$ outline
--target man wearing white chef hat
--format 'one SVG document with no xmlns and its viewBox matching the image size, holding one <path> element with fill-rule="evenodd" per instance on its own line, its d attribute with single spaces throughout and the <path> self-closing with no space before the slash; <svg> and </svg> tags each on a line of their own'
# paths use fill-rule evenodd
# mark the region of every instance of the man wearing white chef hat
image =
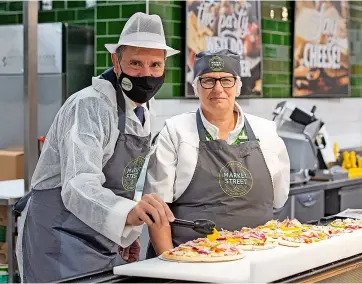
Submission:
<svg viewBox="0 0 362 284">
<path fill-rule="evenodd" d="M 273 219 L 273 207 L 278 208 L 282 207 L 287 199 L 289 191 L 290 165 L 287 150 L 281 138 L 277 135 L 275 123 L 271 121 L 245 113 L 235 99 L 239 96 L 242 82 L 240 78 L 240 56 L 228 50 L 220 50 L 215 52 L 205 51 L 195 55 L 193 90 L 200 100 L 200 108 L 195 112 L 181 114 L 166 120 L 165 126 L 160 133 L 150 156 L 144 191 L 148 193 L 157 193 L 170 207 L 175 217 L 192 221 L 198 219 L 209 219 L 215 222 L 218 229 L 237 230 L 244 226 L 255 227 Z M 149 228 L 152 245 L 149 249 L 147 257 L 152 257 L 176 246 L 202 236 L 191 229 L 171 226 L 159 228 Z"/>
<path fill-rule="evenodd" d="M 44 146 L 31 182 L 32 191 L 16 205 L 15 210 L 22 212 L 23 216 L 18 239 L 17 254 L 22 281 L 35 283 L 50 282 L 95 271 L 109 269 L 119 263 L 118 248 L 135 247 L 135 255 L 130 255 L 128 261 L 136 261 L 139 247 L 137 240 L 145 223 L 151 226 L 168 226 L 174 218 L 172 213 L 164 202 L 155 194 L 145 194 L 141 200 L 134 201 L 135 187 L 146 156 L 150 149 L 152 99 L 164 82 L 165 58 L 179 52 L 166 45 L 162 23 L 159 16 L 136 13 L 127 22 L 120 36 L 118 44 L 105 44 L 112 57 L 113 67 L 98 77 L 92 78 L 92 85 L 72 95 L 60 109 L 47 135 Z M 149 215 L 153 217 L 154 223 L 150 219 Z"/>
</svg>

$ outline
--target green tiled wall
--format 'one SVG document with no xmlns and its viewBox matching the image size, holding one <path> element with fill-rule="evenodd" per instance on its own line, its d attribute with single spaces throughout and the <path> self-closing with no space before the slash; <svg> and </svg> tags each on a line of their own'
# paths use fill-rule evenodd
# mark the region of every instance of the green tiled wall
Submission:
<svg viewBox="0 0 362 284">
<path fill-rule="evenodd" d="M 157 96 L 159 98 L 166 98 L 179 97 L 184 95 L 184 51 L 184 42 L 185 34 L 183 21 L 184 9 L 184 1 L 168 1 L 163 0 L 159 1 L 150 1 L 149 10 L 149 14 L 158 14 L 162 19 L 166 37 L 167 44 L 176 49 L 180 50 L 181 54 L 173 56 L 167 59 L 165 81 Z M 96 57 L 96 73 L 99 74 L 106 68 L 112 65 L 111 59 L 110 55 L 103 45 L 106 43 L 117 43 L 121 31 L 128 18 L 137 11 L 146 12 L 146 6 L 145 1 L 102 1 L 98 3 L 96 11 L 96 44 L 97 48 Z"/>
<path fill-rule="evenodd" d="M 291 91 L 292 79 L 291 75 L 292 61 L 292 43 L 293 39 L 292 34 L 292 19 L 291 17 L 293 10 L 291 1 L 262 1 L 261 6 L 261 17 L 263 52 L 263 98 L 281 97 L 285 98 L 291 96 Z M 284 9 L 288 12 L 282 17 Z"/>
<path fill-rule="evenodd" d="M 261 17 L 263 52 L 263 98 L 291 97 L 292 74 L 293 18 L 293 4 L 290 0 L 278 1 L 268 1 L 261 1 Z M 95 74 L 100 74 L 103 70 L 112 65 L 110 56 L 104 47 L 105 43 L 117 42 L 120 33 L 126 21 L 134 12 L 141 11 L 145 12 L 146 8 L 145 1 L 105 0 L 98 0 L 96 8 L 86 8 L 85 1 L 53 1 L 53 9 L 49 11 L 39 11 L 39 23 L 60 21 L 78 24 L 96 26 L 96 59 Z M 178 55 L 168 58 L 166 66 L 166 81 L 157 97 L 166 98 L 179 97 L 184 95 L 185 35 L 185 1 L 165 0 L 155 1 L 150 1 L 150 13 L 160 15 L 163 21 L 167 43 L 174 48 L 182 52 Z M 362 1 L 350 1 L 350 21 L 351 61 L 351 93 L 353 97 L 362 97 Z M 22 1 L 0 1 L 0 24 L 7 24 L 22 23 Z"/>
<path fill-rule="evenodd" d="M 52 10 L 47 11 L 41 10 L 38 13 L 38 19 L 39 23 L 54 22 L 64 22 L 81 25 L 94 26 L 95 18 L 95 7 L 86 8 L 86 4 L 85 1 L 77 1 L 73 0 L 63 1 L 59 0 L 57 1 L 53 1 L 53 5 Z M 22 16 L 23 12 L 23 1 L 0 1 L 0 24 L 22 24 L 23 20 Z"/>
</svg>

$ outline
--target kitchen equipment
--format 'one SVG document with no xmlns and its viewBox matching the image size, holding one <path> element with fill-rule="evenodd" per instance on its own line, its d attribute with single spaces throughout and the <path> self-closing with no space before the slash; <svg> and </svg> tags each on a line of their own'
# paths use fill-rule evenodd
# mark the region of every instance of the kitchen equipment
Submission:
<svg viewBox="0 0 362 284">
<path fill-rule="evenodd" d="M 38 128 L 37 137 L 46 135 L 58 111 L 67 98 L 74 93 L 90 85 L 94 71 L 94 28 L 57 23 L 38 24 Z M 9 123 L 0 123 L 0 149 L 5 149 L 11 146 L 24 147 L 24 97 L 23 64 L 23 25 L 0 25 L 0 121 Z"/>
<path fill-rule="evenodd" d="M 305 183 L 312 179 L 318 170 L 328 170 L 328 163 L 335 161 L 335 157 L 333 151 L 333 144 L 329 143 L 325 127 L 324 122 L 315 116 L 316 106 L 312 107 L 311 111 L 307 111 L 288 102 L 285 101 L 278 104 L 273 112 L 278 134 L 283 140 L 287 149 L 290 161 L 291 171 L 291 184 L 296 184 Z M 328 173 L 323 171 L 318 173 L 320 177 Z M 333 174 L 333 172 L 328 172 L 329 175 Z"/>
<path fill-rule="evenodd" d="M 208 235 L 213 233 L 213 230 L 216 226 L 216 224 L 212 221 L 205 219 L 199 219 L 192 221 L 185 220 L 176 218 L 173 222 L 170 223 L 171 226 L 179 226 L 193 229 L 195 231 L 202 234 Z M 153 218 L 150 214 L 147 214 L 152 221 L 153 222 L 155 222 Z"/>
<path fill-rule="evenodd" d="M 212 234 L 215 227 L 216 226 L 215 223 L 209 220 L 205 219 L 198 219 L 193 221 L 189 221 L 180 219 L 175 219 L 175 221 L 171 223 L 169 223 L 173 226 L 178 226 L 190 228 L 199 233 L 207 235 Z"/>
</svg>

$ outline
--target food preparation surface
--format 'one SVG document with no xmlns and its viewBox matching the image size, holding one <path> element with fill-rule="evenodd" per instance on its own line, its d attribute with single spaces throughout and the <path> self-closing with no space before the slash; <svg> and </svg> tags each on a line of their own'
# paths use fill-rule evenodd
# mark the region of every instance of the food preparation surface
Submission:
<svg viewBox="0 0 362 284">
<path fill-rule="evenodd" d="M 285 247 L 281 246 L 270 250 L 256 251 L 246 251 L 244 259 L 229 262 L 217 263 L 184 263 L 164 261 L 156 258 L 135 263 L 119 266 L 114 268 L 114 273 L 119 275 L 171 279 L 190 281 L 211 282 L 260 282 L 271 282 L 324 265 L 342 259 L 361 253 L 362 253 L 362 231 L 357 231 L 317 243 L 307 244 L 298 248 Z"/>
</svg>

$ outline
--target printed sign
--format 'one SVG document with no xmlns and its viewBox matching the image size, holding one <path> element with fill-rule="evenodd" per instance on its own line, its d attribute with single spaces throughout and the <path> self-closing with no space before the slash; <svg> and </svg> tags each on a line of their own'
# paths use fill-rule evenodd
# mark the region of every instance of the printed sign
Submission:
<svg viewBox="0 0 362 284">
<path fill-rule="evenodd" d="M 260 97 L 262 94 L 261 69 L 262 60 L 261 51 L 260 1 L 221 1 L 209 0 L 197 1 L 187 0 L 187 19 L 186 66 L 186 96 L 193 97 L 194 93 L 192 85 L 194 79 L 193 68 L 195 54 L 205 50 L 229 49 L 241 55 L 241 79 L 242 83 L 241 92 L 241 97 L 245 96 L 248 97 L 253 96 Z M 221 62 L 214 62 L 215 67 Z"/>
<path fill-rule="evenodd" d="M 293 96 L 298 97 L 344 97 L 349 96 L 349 52 L 348 29 L 348 1 L 296 1 L 295 15 L 294 48 L 293 77 Z"/>
</svg>

